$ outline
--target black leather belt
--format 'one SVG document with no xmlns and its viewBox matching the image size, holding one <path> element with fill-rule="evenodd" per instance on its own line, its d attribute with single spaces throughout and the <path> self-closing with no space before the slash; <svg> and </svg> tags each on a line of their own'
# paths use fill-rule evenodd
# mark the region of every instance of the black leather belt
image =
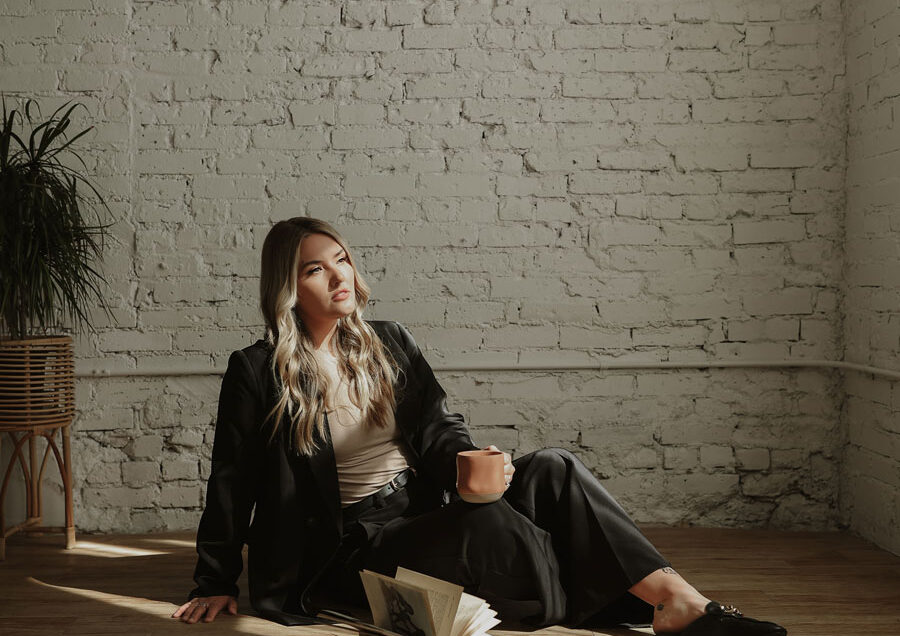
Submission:
<svg viewBox="0 0 900 636">
<path fill-rule="evenodd" d="M 342 509 L 342 515 L 345 523 L 356 519 L 364 512 L 376 505 L 376 500 L 383 499 L 403 489 L 415 474 L 412 468 L 407 468 L 392 479 L 376 492 L 366 497 L 361 500 L 347 506 Z"/>
</svg>

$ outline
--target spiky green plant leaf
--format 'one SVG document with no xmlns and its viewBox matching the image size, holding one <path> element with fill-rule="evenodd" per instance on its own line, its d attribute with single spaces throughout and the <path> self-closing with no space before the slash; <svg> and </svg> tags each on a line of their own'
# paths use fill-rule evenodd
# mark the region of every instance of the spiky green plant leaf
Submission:
<svg viewBox="0 0 900 636">
<path fill-rule="evenodd" d="M 93 330 L 88 307 L 97 305 L 110 317 L 106 281 L 93 265 L 101 257 L 111 224 L 103 221 L 104 213 L 109 214 L 109 208 L 99 191 L 83 173 L 63 164 L 60 157 L 73 157 L 86 169 L 85 161 L 73 148 L 73 143 L 90 131 L 90 127 L 70 137 L 66 135 L 73 111 L 82 104 L 68 102 L 60 107 L 45 121 L 38 121 L 40 110 L 34 100 L 26 100 L 24 112 L 14 109 L 7 112 L 5 98 L 2 104 L 3 116 L 0 122 L 0 313 L 6 334 L 18 339 L 58 326 L 60 316 L 77 329 L 85 327 Z M 16 128 L 30 128 L 30 134 L 17 134 Z M 84 196 L 85 190 L 93 194 L 95 201 Z"/>
</svg>

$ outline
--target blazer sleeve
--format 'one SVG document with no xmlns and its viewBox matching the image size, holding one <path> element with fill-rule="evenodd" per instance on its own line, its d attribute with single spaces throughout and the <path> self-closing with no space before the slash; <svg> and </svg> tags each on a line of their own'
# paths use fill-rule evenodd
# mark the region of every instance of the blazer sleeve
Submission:
<svg viewBox="0 0 900 636">
<path fill-rule="evenodd" d="M 449 491 L 456 491 L 456 455 L 459 451 L 476 449 L 462 415 L 448 410 L 446 402 L 446 393 L 436 379 L 432 370 L 407 328 L 400 323 L 396 323 L 401 344 L 410 362 L 407 372 L 418 388 L 418 395 L 409 397 L 417 402 L 417 424 L 411 442 L 420 459 L 417 470 L 424 472 L 438 486 Z"/>
<path fill-rule="evenodd" d="M 197 586 L 188 597 L 222 595 L 237 596 L 239 592 L 236 582 L 243 568 L 242 550 L 247 537 L 257 480 L 260 470 L 255 455 L 255 431 L 260 420 L 261 402 L 258 395 L 256 380 L 246 355 L 240 350 L 231 354 L 221 387 L 212 456 L 211 473 L 208 482 L 206 505 L 197 531 L 197 547 L 198 559 L 194 575 Z"/>
</svg>

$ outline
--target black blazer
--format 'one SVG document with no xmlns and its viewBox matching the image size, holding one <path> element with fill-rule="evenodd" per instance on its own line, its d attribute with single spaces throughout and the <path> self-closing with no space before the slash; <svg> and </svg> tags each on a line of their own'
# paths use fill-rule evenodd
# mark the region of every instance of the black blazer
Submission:
<svg viewBox="0 0 900 636">
<path fill-rule="evenodd" d="M 326 564 L 339 546 L 343 530 L 336 466 L 330 436 L 320 442 L 323 448 L 310 457 L 291 452 L 286 433 L 268 443 L 269 428 L 262 423 L 276 402 L 277 390 L 270 364 L 271 348 L 263 339 L 250 346 L 232 353 L 222 382 L 205 508 L 197 532 L 198 558 L 194 578 L 198 585 L 189 596 L 238 595 L 236 581 L 242 571 L 242 547 L 247 543 L 250 603 L 262 616 L 286 624 L 306 624 L 300 605 L 300 594 Z M 397 397 L 396 422 L 411 453 L 409 460 L 420 476 L 438 492 L 455 490 L 455 453 L 475 448 L 461 415 L 447 411 L 445 394 L 408 330 L 395 321 L 368 321 L 401 370 L 395 388 Z"/>
</svg>

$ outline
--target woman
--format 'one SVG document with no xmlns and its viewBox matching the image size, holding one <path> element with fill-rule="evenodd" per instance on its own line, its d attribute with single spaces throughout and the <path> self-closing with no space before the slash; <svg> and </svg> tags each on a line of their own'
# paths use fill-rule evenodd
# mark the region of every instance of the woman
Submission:
<svg viewBox="0 0 900 636">
<path fill-rule="evenodd" d="M 264 617 L 287 625 L 309 624 L 320 606 L 332 603 L 365 604 L 358 573 L 364 567 L 392 575 L 399 565 L 457 583 L 489 602 L 505 623 L 538 627 L 559 623 L 576 626 L 592 622 L 651 622 L 656 633 L 755 635 L 785 634 L 779 626 L 749 619 L 702 596 L 670 567 L 580 461 L 568 451 L 550 448 L 511 461 L 505 454 L 507 490 L 498 502 L 482 505 L 463 503 L 455 493 L 455 456 L 460 451 L 475 449 L 461 415 L 447 411 L 444 393 L 409 332 L 395 321 L 363 321 L 362 313 L 371 292 L 355 268 L 349 247 L 330 224 L 316 219 L 296 218 L 277 223 L 267 235 L 262 249 L 261 300 L 267 338 L 232 354 L 222 384 L 206 504 L 197 535 L 196 587 L 174 616 L 185 622 L 212 621 L 220 612 L 236 613 L 242 546 L 248 544 L 250 603 Z"/>
</svg>

